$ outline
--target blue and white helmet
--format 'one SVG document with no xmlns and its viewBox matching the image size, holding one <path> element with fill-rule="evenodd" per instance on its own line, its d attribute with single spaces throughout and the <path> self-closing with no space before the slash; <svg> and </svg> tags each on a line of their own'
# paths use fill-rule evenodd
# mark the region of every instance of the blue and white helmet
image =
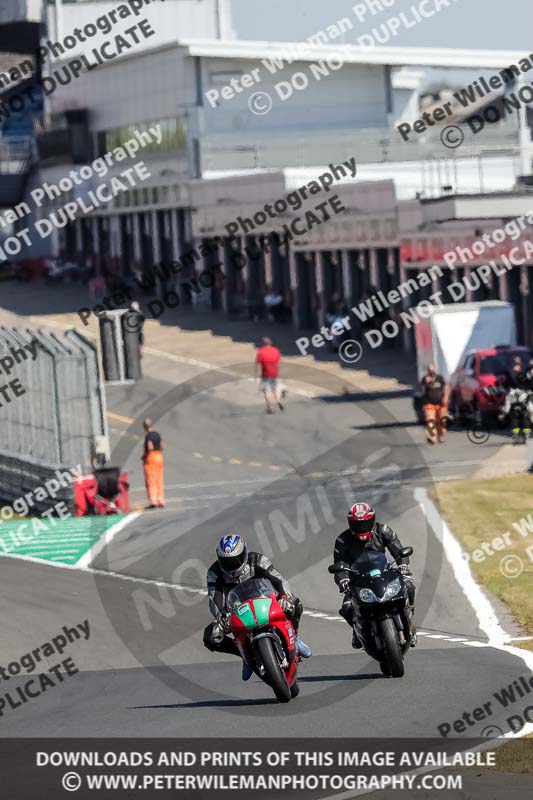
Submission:
<svg viewBox="0 0 533 800">
<path fill-rule="evenodd" d="M 221 538 L 217 547 L 217 560 L 224 574 L 231 579 L 235 579 L 239 577 L 244 568 L 247 561 L 248 552 L 245 540 L 239 534 L 229 534 Z"/>
</svg>

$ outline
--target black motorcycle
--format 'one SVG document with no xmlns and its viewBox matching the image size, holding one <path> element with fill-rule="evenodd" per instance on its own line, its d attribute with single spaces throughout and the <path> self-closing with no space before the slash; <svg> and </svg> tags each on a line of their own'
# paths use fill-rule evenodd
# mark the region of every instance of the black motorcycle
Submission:
<svg viewBox="0 0 533 800">
<path fill-rule="evenodd" d="M 366 653 L 379 662 L 381 670 L 384 675 L 397 678 L 404 676 L 404 656 L 410 646 L 413 635 L 412 614 L 409 604 L 405 580 L 395 561 L 388 561 L 384 553 L 365 550 L 357 560 L 350 566 L 341 562 L 332 565 L 327 569 L 332 575 L 345 570 L 350 576 L 350 589 L 353 612 L 353 621 L 354 627 Z M 414 551 L 410 546 L 402 549 L 400 558 L 410 557 Z"/>
</svg>

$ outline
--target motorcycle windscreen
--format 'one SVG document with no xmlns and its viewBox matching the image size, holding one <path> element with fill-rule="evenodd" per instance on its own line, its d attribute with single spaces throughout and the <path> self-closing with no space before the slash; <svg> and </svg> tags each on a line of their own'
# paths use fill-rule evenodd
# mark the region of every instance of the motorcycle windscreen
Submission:
<svg viewBox="0 0 533 800">
<path fill-rule="evenodd" d="M 394 572 L 388 569 L 391 563 L 386 557 L 384 553 L 372 551 L 365 551 L 361 555 L 352 565 L 352 569 L 356 569 L 361 575 L 354 579 L 359 588 L 365 587 L 370 589 L 379 600 L 384 599 L 387 594 L 389 585 L 393 585 L 396 578 Z"/>
<path fill-rule="evenodd" d="M 376 577 L 380 577 L 387 567 L 389 563 L 384 553 L 368 550 L 364 550 L 358 558 L 352 563 L 351 568 L 358 571 L 360 574 L 370 578 Z"/>
<path fill-rule="evenodd" d="M 230 610 L 248 601 L 258 598 L 268 598 L 276 592 L 270 581 L 263 578 L 253 578 L 237 585 L 229 592 L 227 600 L 227 607 Z"/>
</svg>

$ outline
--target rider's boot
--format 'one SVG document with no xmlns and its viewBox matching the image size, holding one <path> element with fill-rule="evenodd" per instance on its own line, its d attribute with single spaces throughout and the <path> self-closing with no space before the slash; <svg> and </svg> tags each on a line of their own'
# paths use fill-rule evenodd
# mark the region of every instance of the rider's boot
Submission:
<svg viewBox="0 0 533 800">
<path fill-rule="evenodd" d="M 253 670 L 247 663 L 243 661 L 242 666 L 242 680 L 244 681 L 248 681 L 252 675 L 253 674 Z"/>
<path fill-rule="evenodd" d="M 357 649 L 362 649 L 362 644 L 354 627 L 352 630 L 352 648 Z"/>
<path fill-rule="evenodd" d="M 298 653 L 301 658 L 308 658 L 312 656 L 312 649 L 298 637 L 297 642 Z"/>
</svg>

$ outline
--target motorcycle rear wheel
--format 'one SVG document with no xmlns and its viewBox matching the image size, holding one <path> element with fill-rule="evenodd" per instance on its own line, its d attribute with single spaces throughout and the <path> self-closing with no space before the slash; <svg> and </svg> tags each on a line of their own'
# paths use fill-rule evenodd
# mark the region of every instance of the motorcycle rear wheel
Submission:
<svg viewBox="0 0 533 800">
<path fill-rule="evenodd" d="M 263 680 L 272 688 L 278 701 L 284 703 L 289 702 L 291 698 L 291 691 L 288 686 L 285 677 L 277 659 L 272 642 L 269 638 L 262 638 L 253 643 L 257 654 L 257 660 L 264 666 L 265 672 Z"/>
<path fill-rule="evenodd" d="M 393 620 L 389 618 L 382 620 L 380 624 L 385 653 L 385 660 L 389 669 L 391 677 L 395 678 L 404 676 L 404 666 L 403 657 L 396 628 Z"/>
<path fill-rule="evenodd" d="M 300 692 L 300 688 L 297 679 L 290 688 L 291 698 L 293 698 L 297 697 Z"/>
</svg>

